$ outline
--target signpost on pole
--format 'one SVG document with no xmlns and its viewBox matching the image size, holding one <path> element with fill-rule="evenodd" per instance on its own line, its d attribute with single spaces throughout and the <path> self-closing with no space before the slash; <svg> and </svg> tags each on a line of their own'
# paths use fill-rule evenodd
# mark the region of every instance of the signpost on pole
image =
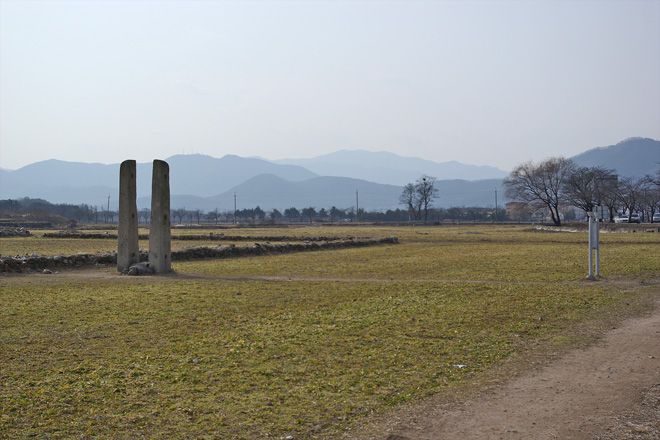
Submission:
<svg viewBox="0 0 660 440">
<path fill-rule="evenodd" d="M 599 230 L 598 213 L 595 208 L 593 212 L 588 213 L 589 237 L 589 272 L 587 279 L 594 281 L 600 276 L 599 271 Z M 595 268 L 595 276 L 594 273 L 594 266 L 593 255 L 595 250 L 595 257 L 596 255 Z"/>
</svg>

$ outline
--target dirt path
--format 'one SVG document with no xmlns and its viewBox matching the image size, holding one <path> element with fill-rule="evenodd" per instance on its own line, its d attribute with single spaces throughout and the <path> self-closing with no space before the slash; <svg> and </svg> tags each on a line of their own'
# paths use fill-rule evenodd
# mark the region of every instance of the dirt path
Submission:
<svg viewBox="0 0 660 440">
<path fill-rule="evenodd" d="M 558 439 L 593 439 L 602 440 L 635 439 L 660 440 L 660 308 L 656 308 L 652 315 L 626 321 L 608 332 L 596 343 L 584 349 L 576 349 L 545 366 L 523 374 L 503 384 L 472 396 L 467 401 L 452 404 L 434 398 L 404 409 L 385 420 L 379 420 L 347 437 L 354 439 L 405 440 L 473 439 L 486 440 L 528 439 L 533 440 Z"/>
</svg>

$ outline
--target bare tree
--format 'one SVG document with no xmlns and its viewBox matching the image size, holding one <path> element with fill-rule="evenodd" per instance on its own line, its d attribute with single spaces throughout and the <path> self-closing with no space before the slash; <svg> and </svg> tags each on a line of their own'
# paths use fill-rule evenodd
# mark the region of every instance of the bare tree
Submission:
<svg viewBox="0 0 660 440">
<path fill-rule="evenodd" d="M 199 209 L 196 209 L 192 211 L 193 216 L 194 215 L 197 224 L 200 224 L 201 218 L 203 217 L 204 211 Z"/>
<path fill-rule="evenodd" d="M 418 199 L 414 184 L 409 183 L 404 186 L 401 194 L 399 198 L 399 202 L 407 207 L 409 213 L 409 217 L 413 220 L 418 220 L 418 210 L 417 212 Z"/>
<path fill-rule="evenodd" d="M 211 211 L 207 214 L 207 218 L 212 221 L 214 221 L 217 226 L 218 222 L 218 221 L 221 214 L 220 213 L 217 207 L 212 211 Z"/>
<path fill-rule="evenodd" d="M 184 208 L 180 208 L 178 209 L 172 210 L 171 215 L 176 220 L 177 217 L 179 219 L 179 223 L 180 225 L 187 213 L 187 212 Z"/>
<path fill-rule="evenodd" d="M 644 183 L 643 179 L 636 179 L 631 177 L 627 177 L 620 180 L 618 188 L 618 196 L 624 210 L 630 214 L 634 213 L 639 209 L 641 200 Z"/>
<path fill-rule="evenodd" d="M 568 175 L 565 181 L 563 190 L 567 202 L 585 211 L 585 213 L 592 212 L 595 207 L 603 204 L 606 193 L 611 193 L 616 190 L 617 178 L 613 170 L 602 167 L 575 167 Z"/>
<path fill-rule="evenodd" d="M 544 207 L 548 209 L 553 223 L 557 226 L 561 226 L 560 206 L 564 198 L 563 190 L 565 182 L 575 166 L 571 160 L 560 157 L 546 159 L 537 165 L 527 162 L 517 166 L 503 182 L 506 189 L 506 194 L 509 199 L 539 208 Z"/>
<path fill-rule="evenodd" d="M 619 196 L 618 184 L 610 186 L 610 190 L 606 191 L 601 194 L 601 202 L 603 206 L 607 207 L 609 216 L 609 222 L 613 223 L 615 220 L 615 214 L 618 210 L 621 204 Z"/>
<path fill-rule="evenodd" d="M 660 210 L 660 181 L 656 182 L 652 175 L 647 175 L 642 180 L 640 203 L 644 210 L 647 217 L 646 220 L 653 222 L 653 215 Z"/>
<path fill-rule="evenodd" d="M 148 222 L 150 218 L 151 214 L 151 212 L 150 208 L 143 208 L 138 211 L 138 217 L 142 219 L 144 223 Z"/>
<path fill-rule="evenodd" d="M 226 210 L 222 212 L 222 216 L 225 218 L 225 222 L 228 223 L 234 223 L 235 221 L 235 214 L 236 214 L 234 210 Z"/>
<path fill-rule="evenodd" d="M 438 190 L 434 186 L 437 179 L 431 176 L 424 175 L 418 179 L 415 186 L 415 190 L 418 198 L 418 203 L 421 210 L 422 206 L 424 210 L 424 222 L 426 223 L 428 219 L 428 211 L 434 199 L 438 197 Z M 421 213 L 418 209 L 418 213 L 421 214 Z"/>
<path fill-rule="evenodd" d="M 414 184 L 410 183 L 404 186 L 401 194 L 399 197 L 399 202 L 408 208 L 409 216 L 414 220 L 421 220 L 422 208 L 424 211 L 424 221 L 428 221 L 428 212 L 433 200 L 438 197 L 438 191 L 434 186 L 437 179 L 431 176 L 423 175 Z"/>
<path fill-rule="evenodd" d="M 658 187 L 660 187 L 660 168 L 658 168 L 658 169 L 655 174 L 656 175 L 651 175 L 650 178 L 651 182 Z M 660 161 L 658 164 L 660 165 Z"/>
</svg>

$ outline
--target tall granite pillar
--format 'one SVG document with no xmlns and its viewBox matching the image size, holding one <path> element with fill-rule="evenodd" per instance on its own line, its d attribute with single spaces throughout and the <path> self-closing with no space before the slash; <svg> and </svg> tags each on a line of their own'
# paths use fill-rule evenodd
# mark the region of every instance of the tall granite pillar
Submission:
<svg viewBox="0 0 660 440">
<path fill-rule="evenodd" d="M 154 159 L 153 165 L 151 204 L 151 215 L 149 239 L 149 267 L 156 273 L 165 273 L 171 271 L 171 241 L 170 218 L 170 198 L 169 175 L 169 165 L 164 161 Z"/>
<path fill-rule="evenodd" d="M 117 271 L 122 272 L 128 270 L 131 265 L 139 262 L 138 221 L 136 201 L 136 160 L 127 160 L 121 163 L 119 181 L 119 209 L 118 238 Z"/>
</svg>

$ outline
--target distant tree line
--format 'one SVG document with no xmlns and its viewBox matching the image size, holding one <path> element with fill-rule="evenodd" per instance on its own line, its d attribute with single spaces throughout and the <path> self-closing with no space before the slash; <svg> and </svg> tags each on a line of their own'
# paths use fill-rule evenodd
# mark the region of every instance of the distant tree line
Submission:
<svg viewBox="0 0 660 440">
<path fill-rule="evenodd" d="M 609 221 L 613 222 L 618 213 L 628 214 L 641 213 L 644 221 L 651 221 L 655 213 L 660 211 L 660 167 L 655 174 L 636 177 L 618 177 L 614 170 L 601 167 L 580 167 L 569 159 L 553 157 L 536 164 L 529 162 L 518 165 L 504 181 L 507 198 L 536 210 L 545 209 L 555 225 L 561 225 L 562 207 L 573 206 L 582 210 L 586 213 L 591 212 L 597 207 L 602 207 L 606 210 Z"/>
<path fill-rule="evenodd" d="M 264 210 L 259 207 L 242 209 L 236 211 L 215 209 L 209 212 L 199 209 L 180 208 L 171 210 L 171 217 L 174 224 L 317 224 L 321 223 L 336 224 L 360 222 L 381 223 L 403 223 L 422 219 L 431 222 L 451 221 L 456 222 L 490 222 L 496 219 L 505 220 L 505 209 L 499 209 L 497 214 L 493 208 L 474 207 L 434 208 L 429 203 L 417 209 L 414 216 L 409 209 L 389 209 L 385 211 L 367 211 L 361 208 L 356 211 L 355 207 L 341 208 L 334 206 L 327 208 L 319 208 L 313 207 Z M 118 217 L 118 212 L 91 205 L 54 204 L 41 199 L 22 198 L 15 200 L 0 200 L 0 212 L 15 214 L 29 213 L 39 215 L 53 215 L 60 216 L 69 221 L 92 223 L 114 223 Z M 138 222 L 147 224 L 150 219 L 150 208 L 138 209 Z"/>
<path fill-rule="evenodd" d="M 30 213 L 36 215 L 51 215 L 60 216 L 68 220 L 73 220 L 81 222 L 97 223 L 112 222 L 117 216 L 117 212 L 108 210 L 101 207 L 93 206 L 85 204 L 78 205 L 68 204 L 54 204 L 42 199 L 23 198 L 19 199 L 10 199 L 0 200 L 0 212 L 4 212 L 12 214 L 21 214 Z"/>
<path fill-rule="evenodd" d="M 356 212 L 355 207 L 345 208 L 338 208 L 334 206 L 328 209 L 311 207 L 301 208 L 291 207 L 283 210 L 275 209 L 265 211 L 258 206 L 254 208 L 239 209 L 235 212 L 231 210 L 220 211 L 216 210 L 206 213 L 202 210 L 187 210 L 183 208 L 171 211 L 175 223 L 182 224 L 230 224 L 234 223 L 245 224 L 317 224 L 321 223 L 334 224 L 361 222 L 378 223 L 403 223 L 418 220 L 418 216 L 412 217 L 408 209 L 389 209 L 385 211 L 367 211 L 361 208 Z M 506 220 L 506 212 L 505 208 L 499 208 L 496 213 L 495 208 L 473 207 L 433 208 L 429 206 L 426 210 L 422 210 L 422 221 L 433 222 L 451 221 L 456 222 L 492 222 L 498 219 L 502 221 Z"/>
</svg>

